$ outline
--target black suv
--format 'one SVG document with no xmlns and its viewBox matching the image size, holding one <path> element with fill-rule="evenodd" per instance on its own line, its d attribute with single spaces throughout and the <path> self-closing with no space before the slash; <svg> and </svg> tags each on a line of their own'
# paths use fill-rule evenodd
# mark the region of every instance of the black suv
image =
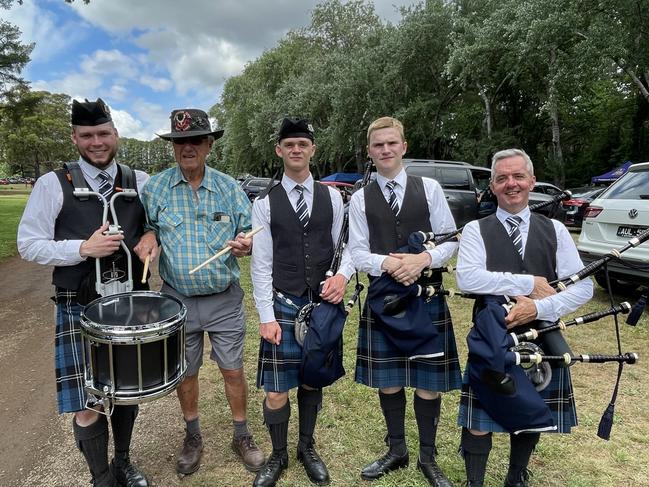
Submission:
<svg viewBox="0 0 649 487">
<path fill-rule="evenodd" d="M 258 196 L 260 192 L 264 190 L 272 178 L 254 177 L 250 176 L 241 182 L 241 186 L 251 202 Z M 273 186 L 279 184 L 280 180 L 275 180 Z"/>
</svg>

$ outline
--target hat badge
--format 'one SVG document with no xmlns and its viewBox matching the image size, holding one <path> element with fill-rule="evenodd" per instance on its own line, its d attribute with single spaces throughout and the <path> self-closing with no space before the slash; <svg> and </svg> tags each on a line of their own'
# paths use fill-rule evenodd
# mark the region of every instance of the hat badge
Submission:
<svg viewBox="0 0 649 487">
<path fill-rule="evenodd" d="M 191 115 L 187 111 L 183 111 L 175 114 L 174 118 L 175 126 L 176 131 L 186 131 L 191 127 L 192 119 Z"/>
</svg>

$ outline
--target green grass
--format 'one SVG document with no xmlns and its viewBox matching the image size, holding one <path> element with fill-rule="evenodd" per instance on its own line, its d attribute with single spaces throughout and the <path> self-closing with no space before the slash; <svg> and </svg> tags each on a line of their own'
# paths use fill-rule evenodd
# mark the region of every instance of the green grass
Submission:
<svg viewBox="0 0 649 487">
<path fill-rule="evenodd" d="M 0 186 L 0 260 L 17 254 L 16 241 L 16 236 L 18 224 L 22 215 L 24 207 L 28 197 L 29 189 L 21 188 L 16 188 L 17 184 L 16 185 Z"/>
</svg>

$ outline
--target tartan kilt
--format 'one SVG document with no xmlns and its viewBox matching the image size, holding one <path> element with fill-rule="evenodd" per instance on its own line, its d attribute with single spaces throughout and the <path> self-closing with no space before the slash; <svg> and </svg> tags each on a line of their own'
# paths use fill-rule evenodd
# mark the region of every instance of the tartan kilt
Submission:
<svg viewBox="0 0 649 487">
<path fill-rule="evenodd" d="M 80 319 L 80 314 L 83 307 L 76 302 L 76 291 L 56 291 L 56 301 L 55 360 L 57 399 L 59 413 L 77 412 L 85 409 L 86 395 L 84 388 L 84 371 Z"/>
<path fill-rule="evenodd" d="M 431 324 L 437 327 L 441 342 L 444 346 L 444 356 L 432 358 L 419 358 L 411 360 L 387 340 L 385 334 L 373 319 L 371 309 L 366 299 L 360 320 L 355 375 L 356 382 L 375 388 L 402 387 L 410 387 L 439 392 L 444 392 L 461 388 L 461 374 L 455 338 L 450 315 L 444 296 L 434 296 L 427 304 Z"/>
<path fill-rule="evenodd" d="M 274 345 L 260 337 L 260 342 L 256 383 L 258 388 L 263 388 L 267 392 L 286 392 L 300 385 L 299 373 L 302 357 L 302 348 L 295 339 L 294 322 L 298 310 L 280 298 L 274 297 L 274 309 L 275 317 L 282 330 L 282 337 L 279 345 Z M 290 300 L 299 308 L 309 302 L 308 296 L 298 297 L 287 295 Z"/>
<path fill-rule="evenodd" d="M 551 380 L 547 387 L 539 393 L 550 409 L 553 418 L 558 430 L 548 432 L 570 433 L 571 428 L 578 423 L 570 372 L 570 368 L 553 367 Z M 494 421 L 482 407 L 479 400 L 470 386 L 468 373 L 470 365 L 467 361 L 463 378 L 457 424 L 461 426 L 479 431 L 500 432 L 507 432 L 501 425 Z"/>
</svg>

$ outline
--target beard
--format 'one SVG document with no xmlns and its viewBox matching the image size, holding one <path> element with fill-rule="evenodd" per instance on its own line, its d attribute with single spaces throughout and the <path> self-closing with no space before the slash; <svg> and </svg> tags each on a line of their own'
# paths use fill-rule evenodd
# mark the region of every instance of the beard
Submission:
<svg viewBox="0 0 649 487">
<path fill-rule="evenodd" d="M 103 159 L 99 161 L 93 161 L 85 150 L 84 152 L 79 151 L 80 156 L 84 161 L 93 166 L 97 168 L 102 170 L 109 166 L 112 163 L 117 152 L 117 147 L 116 147 L 109 151 L 108 156 L 105 160 Z"/>
</svg>

